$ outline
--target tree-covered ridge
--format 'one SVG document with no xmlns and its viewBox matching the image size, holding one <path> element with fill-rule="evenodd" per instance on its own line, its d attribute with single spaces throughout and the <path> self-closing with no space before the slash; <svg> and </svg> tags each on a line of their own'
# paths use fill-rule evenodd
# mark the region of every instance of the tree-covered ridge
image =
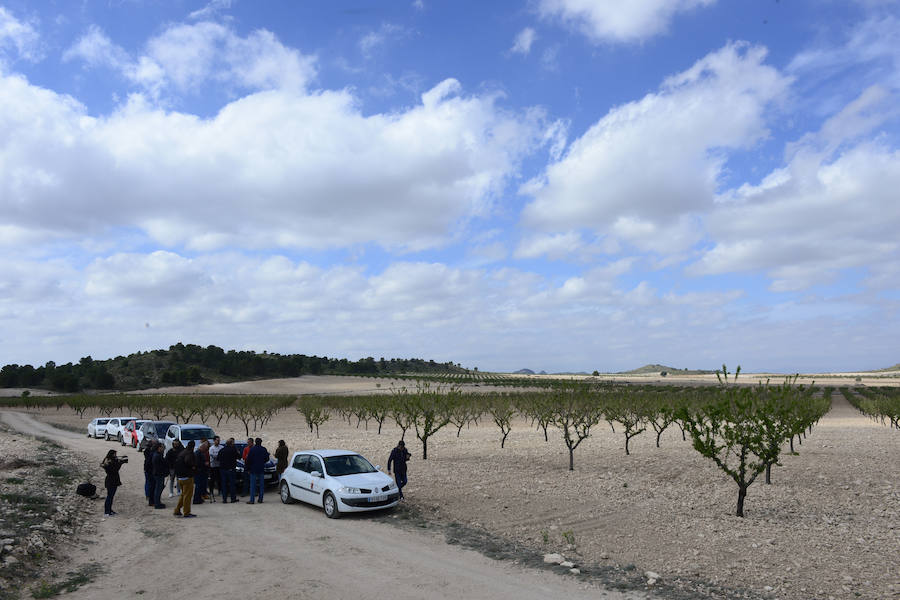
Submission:
<svg viewBox="0 0 900 600">
<path fill-rule="evenodd" d="M 0 368 L 0 387 L 20 387 L 39 388 L 70 393 L 86 389 L 109 390 L 129 390 L 171 385 L 223 382 L 280 377 L 295 377 L 306 374 L 323 375 L 370 375 L 415 373 L 430 374 L 463 373 L 467 370 L 451 362 L 437 364 L 434 360 L 367 357 L 354 362 L 344 358 L 334 358 L 294 354 L 286 355 L 264 352 L 228 350 L 212 345 L 205 347 L 179 342 L 165 350 L 161 349 L 121 356 L 106 360 L 95 360 L 88 356 L 75 363 L 58 365 L 51 361 L 42 366 L 9 364 Z"/>
</svg>

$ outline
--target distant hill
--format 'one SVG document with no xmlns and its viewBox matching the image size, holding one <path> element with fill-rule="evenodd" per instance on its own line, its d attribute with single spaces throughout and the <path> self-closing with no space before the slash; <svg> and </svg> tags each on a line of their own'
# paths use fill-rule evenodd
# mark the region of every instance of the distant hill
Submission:
<svg viewBox="0 0 900 600">
<path fill-rule="evenodd" d="M 36 368 L 30 365 L 4 365 L 0 371 L 0 387 L 28 387 L 71 393 L 86 389 L 97 390 L 132 390 L 164 386 L 243 381 L 270 378 L 296 377 L 304 374 L 379 376 L 414 373 L 432 374 L 463 373 L 468 371 L 453 362 L 437 363 L 433 360 L 392 358 L 388 360 L 369 357 L 354 361 L 343 358 L 333 358 L 292 354 L 286 355 L 264 352 L 227 350 L 211 345 L 207 347 L 178 343 L 165 350 L 161 349 L 121 356 L 105 360 L 95 360 L 89 356 L 83 358 L 77 363 L 58 365 L 52 361 Z"/>
<path fill-rule="evenodd" d="M 535 373 L 533 370 L 525 368 L 519 370 L 514 372 L 513 374 L 515 374 L 534 375 Z"/>
<path fill-rule="evenodd" d="M 900 363 L 899 363 L 889 367 L 881 369 L 877 369 L 869 372 L 881 372 L 896 371 L 900 371 Z"/>
<path fill-rule="evenodd" d="M 649 364 L 639 368 L 618 373 L 616 374 L 633 375 L 658 374 L 662 372 L 666 372 L 670 374 L 682 374 L 691 375 L 714 374 L 716 370 L 699 370 L 679 369 L 674 367 L 657 364 Z"/>
</svg>

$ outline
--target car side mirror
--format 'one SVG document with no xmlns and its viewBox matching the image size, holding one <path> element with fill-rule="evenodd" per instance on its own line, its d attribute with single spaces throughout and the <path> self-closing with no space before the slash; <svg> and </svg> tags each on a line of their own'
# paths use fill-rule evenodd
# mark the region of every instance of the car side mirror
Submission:
<svg viewBox="0 0 900 600">
<path fill-rule="evenodd" d="M 313 471 L 309 474 L 313 477 L 322 478 L 323 476 L 323 474 L 321 472 L 317 471 Z"/>
<path fill-rule="evenodd" d="M 382 470 L 381 469 L 381 466 L 379 465 L 375 465 L 375 469 L 378 471 Z"/>
</svg>

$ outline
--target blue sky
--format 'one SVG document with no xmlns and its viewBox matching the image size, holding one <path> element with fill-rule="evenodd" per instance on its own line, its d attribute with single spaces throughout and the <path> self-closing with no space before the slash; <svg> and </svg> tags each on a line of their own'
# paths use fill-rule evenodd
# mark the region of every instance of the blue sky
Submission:
<svg viewBox="0 0 900 600">
<path fill-rule="evenodd" d="M 538 0 L 519 2 L 367 2 L 87 0 L 72 2 L 0 1 L 0 364 L 103 358 L 182 342 L 235 348 L 350 357 L 423 357 L 486 370 L 618 371 L 656 361 L 680 368 L 712 368 L 722 363 L 779 372 L 870 369 L 896 364 L 900 327 L 900 151 L 900 4 L 894 1 Z"/>
</svg>

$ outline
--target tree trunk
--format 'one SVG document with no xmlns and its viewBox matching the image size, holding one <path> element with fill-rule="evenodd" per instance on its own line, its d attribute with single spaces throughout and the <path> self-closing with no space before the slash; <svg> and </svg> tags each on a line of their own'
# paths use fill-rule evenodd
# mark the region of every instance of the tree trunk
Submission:
<svg viewBox="0 0 900 600">
<path fill-rule="evenodd" d="M 570 447 L 569 450 L 569 469 L 570 471 L 574 471 L 574 448 Z"/>
<path fill-rule="evenodd" d="M 423 460 L 427 460 L 427 437 L 423 439 L 422 438 L 423 452 Z"/>
<path fill-rule="evenodd" d="M 765 476 L 765 483 L 767 484 L 771 484 L 771 469 L 772 465 L 773 464 L 769 463 L 766 465 Z"/>
<path fill-rule="evenodd" d="M 743 510 L 744 506 L 744 501 L 746 496 L 747 488 L 739 485 L 739 489 L 737 505 L 736 516 L 744 518 Z"/>
</svg>

